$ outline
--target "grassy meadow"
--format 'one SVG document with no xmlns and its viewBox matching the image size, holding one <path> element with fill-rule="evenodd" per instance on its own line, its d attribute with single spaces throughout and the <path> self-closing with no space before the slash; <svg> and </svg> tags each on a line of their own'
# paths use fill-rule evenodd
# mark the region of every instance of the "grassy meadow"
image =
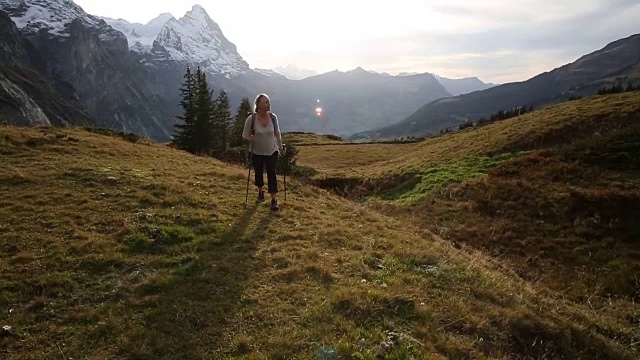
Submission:
<svg viewBox="0 0 640 360">
<path fill-rule="evenodd" d="M 318 170 L 312 179 L 287 178 L 287 202 L 280 193 L 281 211 L 272 214 L 267 203 L 256 203 L 253 187 L 245 207 L 246 169 L 127 136 L 76 129 L 0 127 L 0 327 L 0 357 L 10 359 L 614 359 L 635 359 L 640 351 L 640 313 L 638 285 L 638 167 L 640 94 L 636 92 L 574 101 L 498 123 L 409 144 L 352 144 L 315 135 L 297 135 L 300 164 Z M 356 199 L 337 195 L 327 184 L 352 186 L 363 190 Z"/>
</svg>

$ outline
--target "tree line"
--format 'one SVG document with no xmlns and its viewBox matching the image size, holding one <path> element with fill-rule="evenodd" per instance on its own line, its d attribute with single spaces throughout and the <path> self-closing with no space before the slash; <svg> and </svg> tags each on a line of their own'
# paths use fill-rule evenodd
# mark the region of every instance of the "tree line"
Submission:
<svg viewBox="0 0 640 360">
<path fill-rule="evenodd" d="M 242 145 L 242 132 L 246 118 L 252 113 L 251 106 L 247 97 L 243 98 L 234 117 L 231 112 L 230 105 L 227 93 L 224 89 L 220 89 L 219 94 L 214 98 L 214 92 L 208 84 L 205 72 L 199 66 L 193 73 L 188 66 L 180 90 L 180 105 L 183 114 L 176 117 L 181 121 L 174 125 L 175 131 L 173 138 L 173 142 L 176 147 L 194 154 L 218 157 L 223 157 L 226 151 L 230 148 Z"/>
<path fill-rule="evenodd" d="M 640 85 L 634 86 L 634 84 L 630 83 L 627 84 L 626 88 L 621 84 L 623 83 L 620 83 L 613 85 L 610 87 L 605 86 L 605 87 L 600 88 L 597 94 L 599 95 L 614 94 L 619 93 L 636 91 L 640 90 Z"/>
<path fill-rule="evenodd" d="M 474 122 L 472 121 L 465 121 L 464 123 L 447 128 L 440 131 L 439 135 L 461 130 L 472 127 L 476 127 L 481 126 L 487 124 L 491 122 L 509 119 L 518 116 L 535 111 L 532 105 L 530 107 L 522 106 L 506 110 L 500 110 L 486 118 L 487 117 L 483 117 Z"/>
</svg>

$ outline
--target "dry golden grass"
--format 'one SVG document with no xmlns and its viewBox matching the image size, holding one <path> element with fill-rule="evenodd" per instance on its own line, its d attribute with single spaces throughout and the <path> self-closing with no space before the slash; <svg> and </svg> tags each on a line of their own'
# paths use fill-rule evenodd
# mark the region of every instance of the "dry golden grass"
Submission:
<svg viewBox="0 0 640 360">
<path fill-rule="evenodd" d="M 380 354 L 389 359 L 494 359 L 573 358 L 631 359 L 637 355 L 637 319 L 624 323 L 612 314 L 565 301 L 556 293 L 536 290 L 501 263 L 471 249 L 459 249 L 400 218 L 396 219 L 287 178 L 288 200 L 279 213 L 271 214 L 266 203 L 244 206 L 246 170 L 162 146 L 70 129 L 29 129 L 0 126 L 0 325 L 12 327 L 0 333 L 0 355 L 6 359 L 104 358 L 161 359 L 243 358 L 250 359 L 315 359 L 322 355 L 329 359 L 373 359 Z"/>
</svg>

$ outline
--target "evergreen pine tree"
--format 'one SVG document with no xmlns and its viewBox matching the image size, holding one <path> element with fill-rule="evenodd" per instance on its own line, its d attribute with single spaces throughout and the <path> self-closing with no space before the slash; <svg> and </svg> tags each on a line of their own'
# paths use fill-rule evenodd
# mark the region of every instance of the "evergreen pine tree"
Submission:
<svg viewBox="0 0 640 360">
<path fill-rule="evenodd" d="M 173 141 L 179 149 L 183 149 L 192 152 L 193 150 L 192 145 L 195 135 L 195 106 L 196 86 L 195 77 L 188 66 L 184 76 L 184 81 L 180 89 L 180 94 L 181 98 L 180 105 L 183 110 L 183 116 L 176 116 L 183 122 L 174 125 L 176 131 L 173 137 Z"/>
<path fill-rule="evenodd" d="M 214 130 L 216 133 L 216 146 L 221 151 L 225 151 L 229 142 L 229 130 L 231 126 L 233 118 L 232 117 L 229 100 L 225 90 L 221 89 L 219 95 L 216 100 L 216 108 L 214 118 Z"/>
<path fill-rule="evenodd" d="M 195 75 L 197 88 L 196 97 L 195 122 L 195 134 L 193 144 L 194 153 L 203 154 L 210 154 L 214 143 L 211 125 L 211 121 L 214 111 L 214 104 L 211 91 L 206 79 L 206 75 L 199 66 Z"/>
<path fill-rule="evenodd" d="M 230 138 L 230 146 L 233 147 L 241 146 L 243 142 L 242 141 L 242 135 L 246 119 L 252 112 L 252 108 L 249 99 L 245 96 L 241 101 L 234 119 L 234 123 L 232 127 Z"/>
<path fill-rule="evenodd" d="M 528 109 L 527 109 L 526 105 L 522 105 L 524 106 L 521 106 L 519 110 L 519 114 L 523 115 L 527 113 L 528 113 Z"/>
<path fill-rule="evenodd" d="M 619 83 L 614 86 L 612 93 L 620 93 L 624 92 L 624 88 L 622 84 L 623 83 Z"/>
</svg>

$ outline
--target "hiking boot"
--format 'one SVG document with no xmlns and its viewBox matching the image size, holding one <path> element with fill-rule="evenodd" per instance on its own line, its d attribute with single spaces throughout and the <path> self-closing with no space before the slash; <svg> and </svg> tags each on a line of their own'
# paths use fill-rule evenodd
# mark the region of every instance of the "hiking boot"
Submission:
<svg viewBox="0 0 640 360">
<path fill-rule="evenodd" d="M 280 209 L 279 208 L 276 200 L 272 199 L 271 202 L 271 209 L 272 211 L 276 211 Z"/>
<path fill-rule="evenodd" d="M 259 191 L 258 197 L 258 201 L 263 202 L 265 199 L 265 192 L 263 191 Z"/>
</svg>

